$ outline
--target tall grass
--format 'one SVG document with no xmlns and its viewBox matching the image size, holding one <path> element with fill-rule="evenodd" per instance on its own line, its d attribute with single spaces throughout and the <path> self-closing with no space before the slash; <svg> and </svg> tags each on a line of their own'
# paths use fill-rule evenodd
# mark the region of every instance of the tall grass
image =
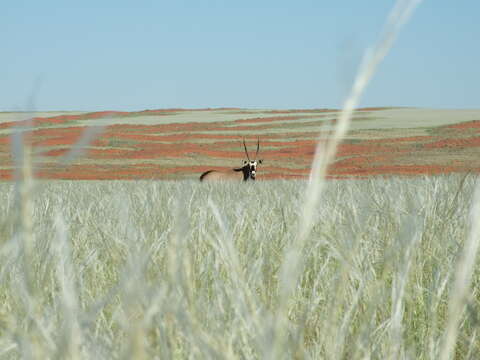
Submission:
<svg viewBox="0 0 480 360">
<path fill-rule="evenodd" d="M 31 205 L 33 234 L 30 252 L 24 252 L 16 194 L 14 184 L 0 184 L 0 212 L 5 215 L 0 224 L 0 354 L 6 358 L 224 358 L 411 358 L 438 359 L 441 353 L 445 330 L 450 326 L 448 300 L 456 294 L 457 255 L 470 235 L 469 211 L 474 185 L 474 177 L 447 176 L 425 178 L 328 182 L 302 252 L 303 272 L 286 306 L 282 298 L 281 269 L 286 258 L 284 250 L 295 241 L 298 218 L 303 208 L 302 194 L 307 182 L 273 182 L 239 185 L 232 184 L 210 185 L 193 182 L 52 182 L 43 184 Z M 477 339 L 479 300 L 479 266 L 474 266 L 472 287 L 458 311 L 455 358 L 475 358 L 480 351 Z M 277 336 L 279 322 L 285 335 Z"/>
</svg>

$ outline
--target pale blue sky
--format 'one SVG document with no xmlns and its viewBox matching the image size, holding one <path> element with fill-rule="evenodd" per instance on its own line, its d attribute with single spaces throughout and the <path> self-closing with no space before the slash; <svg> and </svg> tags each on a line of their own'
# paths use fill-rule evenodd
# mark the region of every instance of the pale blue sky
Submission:
<svg viewBox="0 0 480 360">
<path fill-rule="evenodd" d="M 29 95 L 35 92 L 35 110 L 135 110 L 176 107 L 196 108 L 201 107 L 308 108 L 339 107 L 343 101 L 364 48 L 374 43 L 394 1 L 380 0 L 212 1 L 52 1 L 0 0 L 0 111 L 25 109 Z M 442 108 L 480 108 L 480 48 L 479 1 L 426 0 L 419 7 L 368 87 L 361 106 L 412 106 Z"/>
</svg>

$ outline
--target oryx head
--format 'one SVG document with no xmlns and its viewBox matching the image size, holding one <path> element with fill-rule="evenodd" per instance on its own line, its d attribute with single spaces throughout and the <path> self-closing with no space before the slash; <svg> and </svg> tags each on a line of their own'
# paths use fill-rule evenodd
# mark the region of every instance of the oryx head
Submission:
<svg viewBox="0 0 480 360">
<path fill-rule="evenodd" d="M 255 180 L 256 176 L 256 172 L 257 164 L 261 164 L 262 160 L 261 159 L 257 160 L 258 155 L 259 151 L 259 138 L 257 141 L 257 148 L 255 158 L 254 160 L 251 160 L 249 156 L 245 142 L 245 139 L 243 139 L 243 143 L 245 151 L 248 161 L 244 161 L 244 166 L 243 168 L 247 171 L 248 177 L 249 179 L 254 180 Z"/>
</svg>

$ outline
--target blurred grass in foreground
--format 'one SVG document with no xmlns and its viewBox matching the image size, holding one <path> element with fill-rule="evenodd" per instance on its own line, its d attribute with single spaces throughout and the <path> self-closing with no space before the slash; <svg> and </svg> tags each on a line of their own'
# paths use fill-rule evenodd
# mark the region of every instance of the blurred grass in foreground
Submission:
<svg viewBox="0 0 480 360">
<path fill-rule="evenodd" d="M 470 231 L 469 212 L 475 177 L 445 176 L 437 177 L 327 182 L 301 255 L 301 278 L 285 307 L 281 287 L 285 249 L 294 241 L 303 204 L 302 199 L 307 183 L 303 181 L 279 181 L 238 184 L 201 184 L 197 182 L 51 182 L 39 184 L 31 203 L 31 220 L 25 225 L 19 202 L 22 197 L 13 184 L 0 183 L 0 344 L 0 356 L 7 358 L 283 358 L 438 358 L 446 327 L 450 291 L 455 278 L 458 254 Z M 480 351 L 477 335 L 479 323 L 479 268 L 475 265 L 472 288 L 460 309 L 456 358 L 475 358 Z M 25 226 L 31 226 L 29 250 L 24 246 Z"/>
</svg>

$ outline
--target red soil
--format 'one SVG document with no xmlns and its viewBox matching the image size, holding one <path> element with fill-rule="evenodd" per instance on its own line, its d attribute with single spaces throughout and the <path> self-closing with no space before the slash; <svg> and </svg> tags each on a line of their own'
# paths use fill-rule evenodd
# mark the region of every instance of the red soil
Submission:
<svg viewBox="0 0 480 360">
<path fill-rule="evenodd" d="M 52 150 L 42 153 L 43 156 L 47 156 L 54 157 L 63 156 L 70 150 L 68 149 L 54 149 L 56 150 Z"/>
<path fill-rule="evenodd" d="M 446 128 L 456 129 L 460 129 L 464 130 L 465 129 L 480 129 L 480 120 L 472 120 L 474 121 L 469 121 L 451 125 L 446 126 Z"/>
<path fill-rule="evenodd" d="M 337 157 L 342 157 L 351 155 L 366 154 L 379 153 L 383 153 L 391 150 L 390 148 L 384 145 L 376 143 L 372 144 L 349 144 L 343 143 L 338 146 L 337 153 Z"/>
<path fill-rule="evenodd" d="M 76 164 L 66 167 L 56 167 L 54 161 L 42 165 L 36 175 L 42 178 L 71 179 L 150 179 L 173 178 L 177 176 L 187 176 L 195 178 L 208 169 L 225 170 L 231 167 L 183 166 L 181 161 L 190 161 L 197 157 L 201 163 L 208 163 L 208 159 L 231 159 L 232 167 L 246 157 L 241 142 L 242 137 L 231 133 L 242 130 L 249 131 L 252 135 L 245 136 L 250 155 L 255 152 L 257 139 L 256 130 L 280 129 L 276 121 L 303 119 L 320 115 L 295 115 L 236 120 L 236 122 L 182 123 L 147 125 L 122 124 L 107 126 L 101 137 L 91 143 L 85 156 L 93 162 L 100 160 L 105 165 L 91 164 Z M 436 174 L 472 170 L 467 163 L 460 161 L 447 166 L 437 165 L 416 165 L 414 153 L 417 148 L 427 151 L 442 151 L 442 147 L 450 149 L 480 147 L 480 138 L 470 136 L 473 129 L 480 129 L 480 120 L 442 127 L 447 130 L 436 136 L 416 136 L 344 142 L 338 147 L 337 160 L 329 169 L 329 176 L 337 178 L 354 177 L 365 177 L 371 175 L 405 175 Z M 265 161 L 264 166 L 259 167 L 259 179 L 296 178 L 309 176 L 309 168 L 316 146 L 316 132 L 286 132 L 261 135 L 260 155 Z M 41 155 L 53 158 L 65 155 L 78 140 L 86 128 L 77 126 L 66 128 L 42 128 L 25 132 L 25 137 L 34 147 L 46 147 L 47 151 Z M 80 119 L 93 119 L 111 116 L 125 116 L 133 113 L 113 112 L 97 112 L 80 115 L 65 115 L 49 118 L 34 118 L 33 122 L 55 124 Z M 108 164 L 108 160 L 128 159 L 133 160 L 160 160 L 166 158 L 175 159 L 179 166 L 167 167 L 158 164 L 140 163 L 129 165 Z M 9 153 L 10 137 L 0 136 L 0 152 Z M 395 165 L 395 160 L 399 155 L 411 157 L 413 165 Z M 148 110 L 138 113 L 165 114 L 184 109 Z M 10 179 L 12 170 L 0 170 L 0 179 Z M 289 114 L 306 110 L 271 111 L 276 114 Z M 278 167 L 280 163 L 291 164 L 300 168 Z M 236 124 L 261 123 L 255 126 L 231 126 Z M 358 110 L 369 111 L 379 110 L 382 108 L 366 108 Z M 202 133 L 221 130 L 222 134 Z M 309 112 L 323 112 L 332 110 L 309 110 Z M 205 112 L 210 109 L 198 109 Z M 24 122 L 27 126 L 33 123 Z M 480 167 L 473 170 L 480 171 Z"/>
<path fill-rule="evenodd" d="M 7 180 L 13 180 L 13 172 L 10 170 L 0 170 L 0 180 L 6 181 Z"/>
<path fill-rule="evenodd" d="M 71 127 L 67 128 L 56 128 L 38 129 L 33 131 L 29 133 L 31 140 L 32 145 L 37 147 L 58 146 L 72 145 L 76 143 L 81 136 L 85 128 L 79 127 Z"/>
<path fill-rule="evenodd" d="M 428 149 L 441 148 L 456 148 L 461 147 L 459 148 L 470 147 L 480 147 L 480 137 L 471 137 L 469 138 L 443 139 L 430 143 L 424 145 L 424 147 Z"/>
</svg>

